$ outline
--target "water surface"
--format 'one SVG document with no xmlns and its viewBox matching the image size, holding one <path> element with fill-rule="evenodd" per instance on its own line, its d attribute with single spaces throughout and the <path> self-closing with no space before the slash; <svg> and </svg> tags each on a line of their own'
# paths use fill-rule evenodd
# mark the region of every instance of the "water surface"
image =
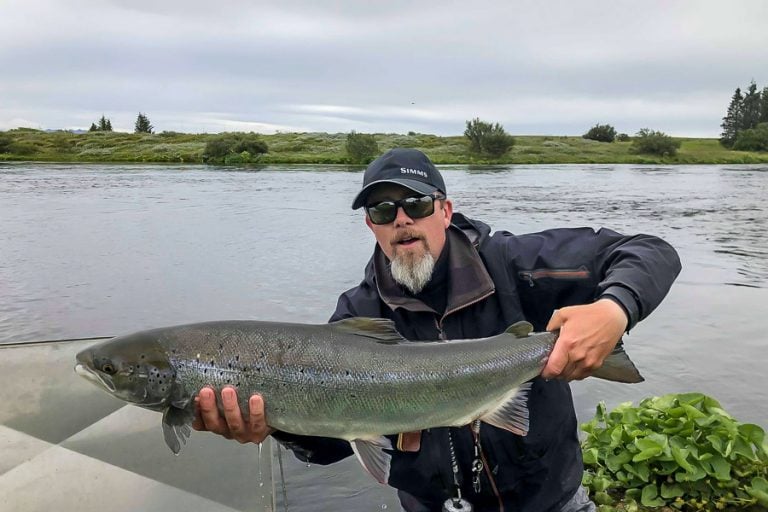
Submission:
<svg viewBox="0 0 768 512">
<path fill-rule="evenodd" d="M 0 343 L 119 334 L 155 326 L 218 319 L 256 319 L 323 323 L 333 311 L 338 293 L 359 283 L 374 243 L 360 213 L 348 208 L 363 179 L 360 173 L 332 167 L 268 167 L 257 170 L 229 170 L 196 166 L 0 164 Z M 579 417 L 588 420 L 598 400 L 606 400 L 609 406 L 650 395 L 695 390 L 713 395 L 738 419 L 768 426 L 768 380 L 764 366 L 768 343 L 763 323 L 768 311 L 768 166 L 703 166 L 563 165 L 559 166 L 445 167 L 445 178 L 455 209 L 497 228 L 522 233 L 554 227 L 603 226 L 627 233 L 652 233 L 663 237 L 679 250 L 685 268 L 667 299 L 649 319 L 637 326 L 627 338 L 628 350 L 648 381 L 634 387 L 587 380 L 573 385 Z M 343 500 L 364 490 L 371 502 L 393 507 L 392 494 L 367 485 L 353 461 L 324 470 L 309 468 L 286 457 L 290 499 L 294 496 L 294 510 L 317 505 L 317 498 Z"/>
</svg>

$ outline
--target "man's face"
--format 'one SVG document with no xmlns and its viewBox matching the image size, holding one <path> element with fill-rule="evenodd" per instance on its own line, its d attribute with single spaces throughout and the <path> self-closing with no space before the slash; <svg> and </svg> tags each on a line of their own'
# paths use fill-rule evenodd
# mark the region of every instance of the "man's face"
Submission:
<svg viewBox="0 0 768 512">
<path fill-rule="evenodd" d="M 447 200 L 435 201 L 433 215 L 418 219 L 412 219 L 399 207 L 394 221 L 387 224 L 377 225 L 372 223 L 366 214 L 366 223 L 373 232 L 380 247 L 389 260 L 393 261 L 396 257 L 407 262 L 414 262 L 420 260 L 428 251 L 436 261 L 444 248 L 446 237 L 446 230 L 450 224 L 452 213 L 452 201 Z M 369 205 L 388 200 L 394 201 L 420 195 L 409 189 L 395 184 L 385 183 L 376 187 L 369 195 L 365 204 Z"/>
</svg>

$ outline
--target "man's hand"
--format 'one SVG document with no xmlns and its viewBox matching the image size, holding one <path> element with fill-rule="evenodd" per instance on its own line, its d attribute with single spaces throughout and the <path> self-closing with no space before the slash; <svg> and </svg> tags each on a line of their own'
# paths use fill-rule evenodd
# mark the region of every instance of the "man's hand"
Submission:
<svg viewBox="0 0 768 512">
<path fill-rule="evenodd" d="M 560 329 L 560 334 L 541 376 L 547 379 L 559 378 L 567 381 L 586 378 L 595 370 L 601 367 L 604 360 L 613 350 L 627 327 L 628 319 L 622 307 L 610 299 L 601 299 L 591 304 L 566 307 L 555 311 L 547 326 L 548 331 Z"/>
<path fill-rule="evenodd" d="M 259 395 L 252 395 L 249 400 L 249 410 L 247 418 L 241 413 L 235 389 L 231 387 L 224 388 L 221 393 L 222 405 L 224 412 L 224 417 L 220 414 L 217 407 L 215 391 L 207 386 L 201 390 L 195 401 L 195 419 L 192 426 L 197 431 L 209 431 L 223 436 L 228 439 L 234 439 L 242 443 L 262 443 L 274 430 L 266 424 L 263 398 Z"/>
</svg>

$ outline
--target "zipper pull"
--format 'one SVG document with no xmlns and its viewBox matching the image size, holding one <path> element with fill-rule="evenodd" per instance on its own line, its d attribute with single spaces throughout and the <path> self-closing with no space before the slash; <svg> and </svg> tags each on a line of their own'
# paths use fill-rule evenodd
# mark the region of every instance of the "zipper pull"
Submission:
<svg viewBox="0 0 768 512">
<path fill-rule="evenodd" d="M 481 476 L 484 466 L 482 459 L 479 432 L 480 434 L 480 420 L 475 420 L 472 425 L 474 445 L 474 457 L 471 468 L 473 476 L 472 478 L 473 486 L 475 493 L 479 494 L 481 490 Z"/>
<path fill-rule="evenodd" d="M 535 283 L 533 277 L 533 272 L 520 272 L 520 274 L 519 274 L 521 278 L 527 281 L 530 287 L 534 287 Z"/>
<path fill-rule="evenodd" d="M 446 341 L 446 338 L 441 325 L 441 321 L 436 317 L 435 318 L 435 324 L 438 334 L 438 339 L 442 341 Z"/>
</svg>

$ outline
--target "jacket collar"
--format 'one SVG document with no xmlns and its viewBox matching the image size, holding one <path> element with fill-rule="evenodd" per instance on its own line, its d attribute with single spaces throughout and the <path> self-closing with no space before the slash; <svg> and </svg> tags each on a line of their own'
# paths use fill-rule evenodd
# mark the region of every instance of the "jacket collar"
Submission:
<svg viewBox="0 0 768 512">
<path fill-rule="evenodd" d="M 469 305 L 486 297 L 495 291 L 495 286 L 479 255 L 476 247 L 462 230 L 452 224 L 447 231 L 450 246 L 449 259 L 449 273 L 450 277 L 449 292 L 446 308 L 445 315 Z M 435 313 L 434 310 L 419 300 L 405 294 L 401 286 L 395 282 L 389 269 L 389 260 L 377 244 L 373 255 L 373 267 L 376 284 L 380 296 L 387 306 L 394 310 L 400 307 L 411 311 L 425 311 Z"/>
</svg>

